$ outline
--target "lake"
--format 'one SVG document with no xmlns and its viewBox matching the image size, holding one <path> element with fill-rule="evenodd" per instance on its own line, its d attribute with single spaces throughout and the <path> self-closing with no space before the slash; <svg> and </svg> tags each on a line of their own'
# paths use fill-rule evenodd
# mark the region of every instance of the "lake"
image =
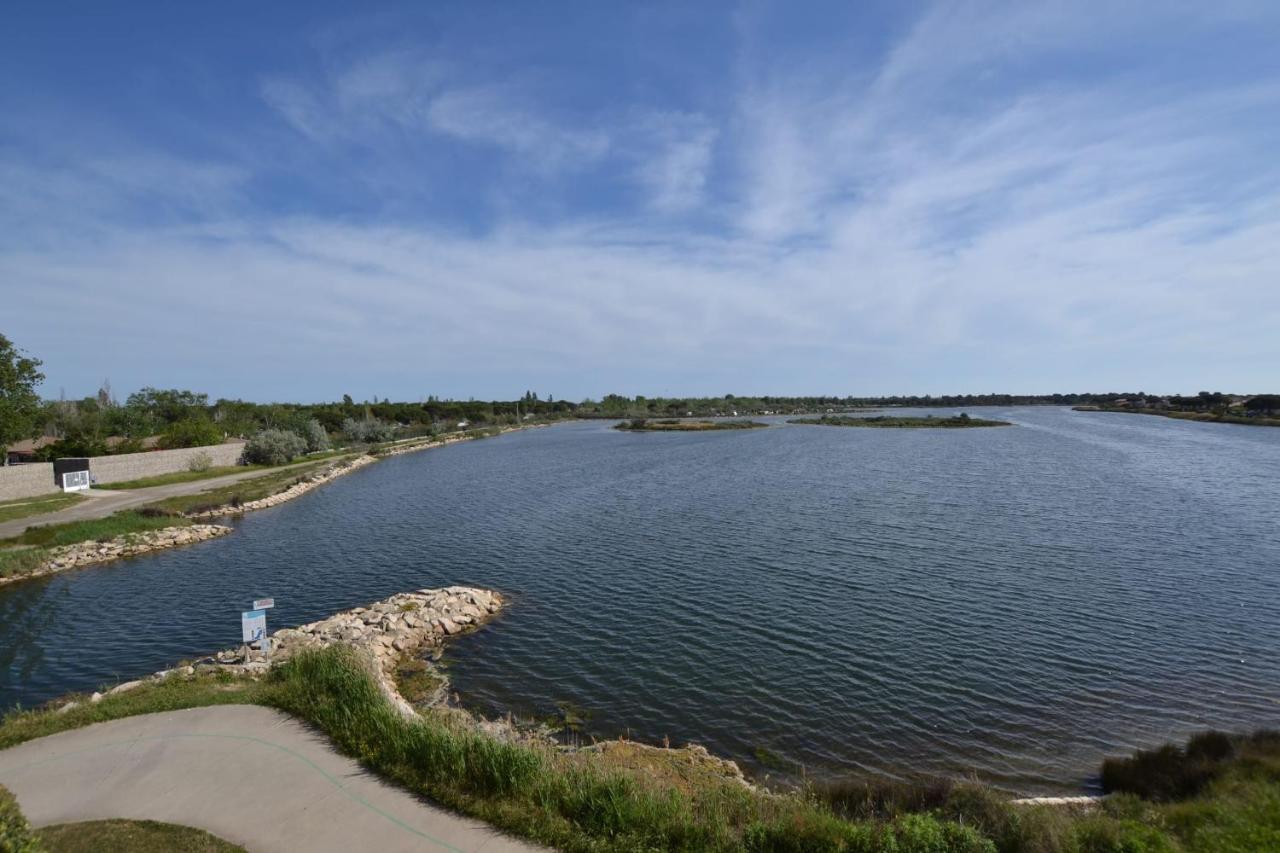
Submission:
<svg viewBox="0 0 1280 853">
<path fill-rule="evenodd" d="M 953 430 L 860 429 L 776 424 L 773 429 L 691 433 L 623 433 L 602 422 L 572 423 L 388 459 L 281 506 L 244 517 L 235 536 L 179 550 L 0 588 L 0 705 L 32 705 L 72 690 L 90 690 L 239 643 L 239 613 L 256 597 L 275 596 L 272 631 L 410 589 L 463 583 L 496 588 L 511 599 L 504 618 L 453 645 L 446 659 L 463 703 L 485 712 L 546 717 L 569 710 L 585 719 L 584 736 L 698 742 L 759 774 L 968 773 L 1020 792 L 1058 792 L 1087 786 L 1102 757 L 1212 727 L 1242 729 L 1280 722 L 1280 430 L 1042 408 L 968 409 L 972 415 L 1013 421 L 1012 427 Z"/>
</svg>

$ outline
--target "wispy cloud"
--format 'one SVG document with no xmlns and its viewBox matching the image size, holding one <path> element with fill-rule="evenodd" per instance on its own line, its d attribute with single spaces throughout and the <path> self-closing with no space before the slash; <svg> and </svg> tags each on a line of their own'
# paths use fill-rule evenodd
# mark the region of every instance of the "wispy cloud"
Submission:
<svg viewBox="0 0 1280 853">
<path fill-rule="evenodd" d="M 930 391 L 1145 386 L 1148 390 L 1261 385 L 1279 352 L 1280 166 L 1273 157 L 1280 72 L 1171 76 L 1163 51 L 1196 41 L 1203 16 L 1180 6 L 1151 27 L 1155 44 L 1140 43 L 1133 9 L 1106 21 L 1065 3 L 932 8 L 855 66 L 840 52 L 762 62 L 753 50 L 737 60 L 754 64 L 715 99 L 557 97 L 552 72 L 523 79 L 415 50 L 372 49 L 315 73 L 272 73 L 260 81 L 275 126 L 249 128 L 247 145 L 221 157 L 138 146 L 102 153 L 87 138 L 73 156 L 35 156 L 28 147 L 0 148 L 0 195 L 10 213 L 0 279 L 23 290 L 23 321 L 35 347 L 54 341 L 65 305 L 90 305 L 104 321 L 93 334 L 150 340 L 151 351 L 217 349 L 220 323 L 249 322 L 236 351 L 301 374 L 316 365 L 315 395 L 332 394 L 322 376 L 367 376 L 397 384 L 405 357 L 446 393 L 494 393 L 516 373 L 522 388 L 539 374 L 580 382 L 577 392 L 667 390 L 673 376 L 689 391 L 752 390 Z M 319 199 L 311 206 L 261 202 L 282 180 Z M 291 352 L 271 318 L 294 318 Z M 1256 15 L 1243 23 L 1228 16 L 1212 26 L 1257 29 Z M 1227 339 L 1249 358 L 1221 356 Z M 274 164 L 304 161 L 306 174 Z"/>
</svg>

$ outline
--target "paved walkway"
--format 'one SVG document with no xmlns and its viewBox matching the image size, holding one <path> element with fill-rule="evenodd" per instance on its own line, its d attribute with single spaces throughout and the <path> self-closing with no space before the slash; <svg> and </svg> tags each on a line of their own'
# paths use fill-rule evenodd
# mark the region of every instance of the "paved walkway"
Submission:
<svg viewBox="0 0 1280 853">
<path fill-rule="evenodd" d="M 231 705 L 152 714 L 106 722 L 28 742 L 0 752 L 0 782 L 14 793 L 33 826 L 112 818 L 149 819 L 199 827 L 254 852 L 299 851 L 346 853 L 350 851 L 482 851 L 489 853 L 538 849 L 501 835 L 482 823 L 454 815 L 377 779 L 294 719 L 265 707 Z"/>
<path fill-rule="evenodd" d="M 288 470 L 290 466 L 275 468 L 254 470 L 193 481 L 131 490 L 92 489 L 77 493 L 89 499 L 63 510 L 0 523 L 0 539 L 19 535 L 30 526 L 72 522 L 106 517 L 118 511 L 140 506 L 170 497 L 193 494 L 241 481 Z"/>
</svg>

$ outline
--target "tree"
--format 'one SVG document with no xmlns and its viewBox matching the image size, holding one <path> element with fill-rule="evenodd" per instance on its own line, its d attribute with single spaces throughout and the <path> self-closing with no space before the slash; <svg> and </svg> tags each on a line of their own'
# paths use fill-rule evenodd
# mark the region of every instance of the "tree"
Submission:
<svg viewBox="0 0 1280 853">
<path fill-rule="evenodd" d="M 27 356 L 13 345 L 8 338 L 0 333 L 0 446 L 6 447 L 13 442 L 38 437 L 40 429 L 41 400 L 35 389 L 46 378 L 39 370 L 42 361 Z"/>
<path fill-rule="evenodd" d="M 393 426 L 370 416 L 362 420 L 348 418 L 344 421 L 343 430 L 348 440 L 353 443 L 374 443 L 389 440 L 393 433 Z"/>
<path fill-rule="evenodd" d="M 300 434 L 306 443 L 307 452 L 318 452 L 330 450 L 329 437 L 324 427 L 319 420 L 312 418 L 305 423 Z"/>
<path fill-rule="evenodd" d="M 217 425 L 204 418 L 190 418 L 172 424 L 160 439 L 159 444 L 162 448 L 169 449 L 207 446 L 219 444 L 223 441 L 224 433 Z"/>
<path fill-rule="evenodd" d="M 208 401 L 207 394 L 193 392 L 188 390 L 172 389 L 164 390 L 146 387 L 127 397 L 126 407 L 143 410 L 166 424 L 171 424 L 199 415 L 207 414 Z"/>
<path fill-rule="evenodd" d="M 1248 411 L 1255 412 L 1271 412 L 1280 411 L 1280 395 L 1272 394 L 1264 394 L 1255 396 L 1246 402 L 1245 406 Z"/>
</svg>

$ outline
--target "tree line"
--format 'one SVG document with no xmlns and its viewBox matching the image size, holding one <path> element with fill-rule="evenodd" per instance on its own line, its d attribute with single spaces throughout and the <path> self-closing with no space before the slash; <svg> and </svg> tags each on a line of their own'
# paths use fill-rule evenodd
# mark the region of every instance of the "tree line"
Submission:
<svg viewBox="0 0 1280 853">
<path fill-rule="evenodd" d="M 1221 392 L 1202 391 L 1194 395 L 1164 397 L 1143 392 L 1061 393 L 1038 395 L 997 394 L 860 396 L 776 396 L 654 397 L 609 394 L 598 400 L 566 401 L 528 391 L 515 400 L 451 400 L 430 395 L 418 402 L 359 401 L 346 394 L 340 401 L 320 403 L 258 403 L 226 398 L 211 401 L 205 393 L 191 390 L 143 387 L 119 401 L 107 380 L 94 396 L 71 400 L 43 400 L 37 390 L 44 379 L 39 360 L 23 352 L 0 333 L 0 443 L 6 447 L 21 440 L 46 436 L 56 440 L 39 451 L 43 457 L 90 456 L 139 451 L 153 447 L 170 448 L 213 445 L 230 438 L 250 439 L 265 431 L 291 433 L 311 450 L 326 444 L 319 435 L 340 436 L 353 443 L 371 443 L 397 437 L 411 437 L 460 428 L 508 425 L 533 419 L 688 417 L 810 414 L 861 408 L 896 407 L 961 407 L 1039 405 L 1132 405 L 1190 411 L 1218 411 L 1237 405 L 1254 414 L 1280 413 L 1280 395 L 1260 394 L 1243 400 Z"/>
</svg>

